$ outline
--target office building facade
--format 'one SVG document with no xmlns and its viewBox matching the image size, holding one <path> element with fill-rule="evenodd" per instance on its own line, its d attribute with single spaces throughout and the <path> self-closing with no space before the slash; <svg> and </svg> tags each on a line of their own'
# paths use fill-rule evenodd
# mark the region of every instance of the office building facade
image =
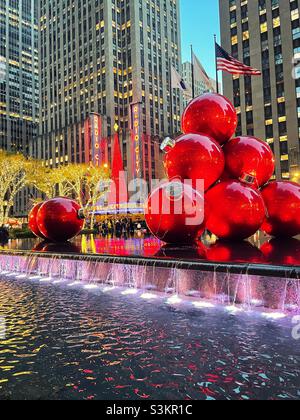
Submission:
<svg viewBox="0 0 300 420">
<path fill-rule="evenodd" d="M 37 2 L 33 0 L 20 1 L 18 0 L 1 0 L 0 3 L 0 148 L 14 152 L 21 152 L 28 155 L 30 143 L 37 133 L 39 99 L 38 70 L 38 39 Z"/>
<path fill-rule="evenodd" d="M 29 155 L 30 146 L 35 140 L 38 133 L 39 101 L 38 52 L 38 15 L 37 0 L 0 0 L 0 7 L 0 149 Z M 14 212 L 15 215 L 23 214 L 25 210 L 25 191 L 17 196 Z"/>
<path fill-rule="evenodd" d="M 140 0 L 89 0 L 82 2 L 73 0 L 52 2 L 39 0 L 40 40 L 39 44 L 41 84 L 40 104 L 41 110 L 39 143 L 33 150 L 34 155 L 41 156 L 51 167 L 72 162 L 87 162 L 92 158 L 95 139 L 95 120 L 98 142 L 102 142 L 103 155 L 111 162 L 111 140 L 115 130 L 119 131 L 125 168 L 131 176 L 142 176 L 148 180 L 162 174 L 161 156 L 159 149 L 160 140 L 166 135 L 170 134 L 172 112 L 169 104 L 173 103 L 174 126 L 179 129 L 182 100 L 178 91 L 173 90 L 173 102 L 170 96 L 170 64 L 180 71 L 181 56 L 179 0 L 158 0 L 151 2 Z M 136 161 L 140 158 L 139 167 Z"/>
<path fill-rule="evenodd" d="M 253 1 L 227 0 L 220 0 L 221 31 L 222 45 L 231 55 L 248 65 L 262 70 L 262 77 L 239 77 L 224 73 L 223 80 L 224 94 L 232 100 L 237 110 L 239 118 L 238 135 L 254 135 L 267 141 L 274 151 L 276 158 L 276 179 L 288 179 L 300 182 L 300 74 L 296 72 L 300 57 L 300 33 L 299 0 L 257 0 Z"/>
</svg>

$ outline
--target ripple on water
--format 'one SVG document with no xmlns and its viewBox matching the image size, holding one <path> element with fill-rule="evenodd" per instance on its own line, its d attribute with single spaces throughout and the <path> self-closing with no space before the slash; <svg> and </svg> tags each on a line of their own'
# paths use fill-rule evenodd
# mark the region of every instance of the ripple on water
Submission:
<svg viewBox="0 0 300 420">
<path fill-rule="evenodd" d="M 128 297 L 93 294 L 83 291 L 19 281 L 0 280 L 0 316 L 5 317 L 7 332 L 6 340 L 0 341 L 0 399 L 174 399 L 299 399 L 300 391 L 299 369 L 300 355 L 299 342 L 292 341 L 290 327 L 257 318 L 231 316 L 221 311 L 178 311 L 160 303 L 155 304 Z"/>
</svg>

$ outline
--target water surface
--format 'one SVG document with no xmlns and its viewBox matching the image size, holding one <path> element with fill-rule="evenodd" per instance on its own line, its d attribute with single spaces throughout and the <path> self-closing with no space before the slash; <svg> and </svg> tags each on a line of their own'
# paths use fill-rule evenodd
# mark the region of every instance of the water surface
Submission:
<svg viewBox="0 0 300 420">
<path fill-rule="evenodd" d="M 26 281 L 2 279 L 0 283 L 0 317 L 5 317 L 7 332 L 5 340 L 0 341 L 0 399 L 72 399 L 76 400 L 101 399 L 171 400 L 200 399 L 300 399 L 300 342 L 291 338 L 292 325 L 290 318 L 280 321 L 268 321 L 257 315 L 242 314 L 231 315 L 220 309 L 199 310 L 167 305 L 165 301 L 147 302 L 136 297 L 87 291 L 60 285 L 56 286 Z"/>
</svg>

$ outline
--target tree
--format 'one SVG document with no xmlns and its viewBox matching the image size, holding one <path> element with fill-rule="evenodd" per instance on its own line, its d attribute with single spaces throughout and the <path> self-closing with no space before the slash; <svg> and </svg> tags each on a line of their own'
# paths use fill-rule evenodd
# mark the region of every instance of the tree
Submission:
<svg viewBox="0 0 300 420">
<path fill-rule="evenodd" d="M 28 175 L 33 173 L 32 161 L 28 159 L 21 154 L 13 154 L 0 150 L 0 225 L 6 224 L 9 219 L 9 215 L 14 203 L 16 195 L 28 184 Z"/>
<path fill-rule="evenodd" d="M 43 162 L 37 160 L 32 162 L 32 171 L 29 176 L 28 183 L 33 186 L 39 191 L 45 195 L 49 199 L 53 198 L 57 196 L 68 196 L 64 188 L 65 181 L 63 167 L 58 168 L 54 168 L 46 167 Z"/>
<path fill-rule="evenodd" d="M 62 168 L 61 169 L 65 181 L 63 187 L 68 196 L 72 195 L 79 203 L 82 209 L 86 210 L 86 212 L 90 212 L 90 216 L 91 228 L 95 227 L 94 226 L 95 219 L 93 211 L 95 207 L 101 198 L 106 192 L 108 188 L 109 177 L 110 173 L 108 168 L 106 166 L 96 167 L 90 164 L 71 164 Z"/>
<path fill-rule="evenodd" d="M 87 210 L 91 208 L 90 222 L 92 230 L 94 227 L 95 219 L 95 215 L 94 211 L 96 206 L 99 201 L 107 191 L 110 185 L 109 170 L 104 167 L 98 168 L 100 167 L 89 166 L 86 176 L 85 183 L 85 204 L 84 208 Z"/>
<path fill-rule="evenodd" d="M 43 162 L 25 157 L 21 154 L 13 154 L 0 150 L 0 225 L 5 224 L 8 222 L 10 212 L 14 204 L 16 195 L 25 187 L 29 186 L 33 187 L 49 199 L 59 196 L 74 198 L 78 201 L 82 208 L 86 209 L 95 207 L 97 203 L 105 192 L 103 185 L 107 185 L 109 178 L 109 170 L 105 166 L 101 167 L 97 167 L 87 164 L 72 164 L 55 168 L 46 167 Z M 94 217 L 92 214 L 91 219 L 91 225 L 94 226 Z"/>
<path fill-rule="evenodd" d="M 86 179 L 86 176 L 88 165 L 84 164 L 71 164 L 60 168 L 61 173 L 64 179 L 64 183 L 63 187 L 65 196 L 72 197 L 76 199 L 82 208 L 83 208 L 85 204 L 84 195 L 84 187 Z"/>
</svg>

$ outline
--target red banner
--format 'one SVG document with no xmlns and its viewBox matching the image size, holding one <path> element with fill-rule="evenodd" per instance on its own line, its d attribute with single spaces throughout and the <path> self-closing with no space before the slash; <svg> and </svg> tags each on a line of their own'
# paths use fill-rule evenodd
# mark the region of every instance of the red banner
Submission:
<svg viewBox="0 0 300 420">
<path fill-rule="evenodd" d="M 105 163 L 108 163 L 108 156 L 107 139 L 102 137 L 102 119 L 100 115 L 96 114 L 92 114 L 84 123 L 84 137 L 85 159 L 85 163 L 91 163 L 96 167 L 100 166 Z"/>
<path fill-rule="evenodd" d="M 102 123 L 101 116 L 96 114 L 92 114 L 90 118 L 91 122 L 91 137 L 92 157 L 91 155 L 93 165 L 97 167 L 97 166 L 101 166 L 102 162 L 101 150 L 102 132 Z"/>
<path fill-rule="evenodd" d="M 141 115 L 141 103 L 137 103 L 135 104 L 131 104 L 131 121 L 132 143 L 132 148 L 131 146 L 132 154 L 131 152 L 132 160 L 132 172 L 133 178 L 141 178 L 143 174 L 142 150 L 142 138 Z"/>
</svg>

